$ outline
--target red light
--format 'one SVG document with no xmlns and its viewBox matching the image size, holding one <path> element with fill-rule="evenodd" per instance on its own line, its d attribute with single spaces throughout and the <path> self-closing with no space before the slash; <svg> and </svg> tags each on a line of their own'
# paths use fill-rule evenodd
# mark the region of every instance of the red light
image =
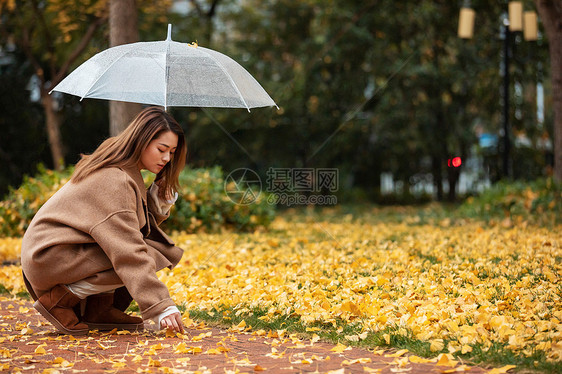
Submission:
<svg viewBox="0 0 562 374">
<path fill-rule="evenodd" d="M 448 167 L 454 167 L 456 168 L 461 166 L 462 162 L 462 161 L 461 157 L 455 157 L 451 159 L 448 159 L 447 163 Z"/>
<path fill-rule="evenodd" d="M 453 157 L 452 163 L 454 167 L 460 167 L 462 163 L 462 161 L 460 157 L 455 157 L 454 159 Z"/>
</svg>

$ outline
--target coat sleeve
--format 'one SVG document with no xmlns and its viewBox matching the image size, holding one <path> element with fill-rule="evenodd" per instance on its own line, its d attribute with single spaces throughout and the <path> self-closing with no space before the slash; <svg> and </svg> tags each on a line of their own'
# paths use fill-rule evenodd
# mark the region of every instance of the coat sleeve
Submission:
<svg viewBox="0 0 562 374">
<path fill-rule="evenodd" d="M 159 280 L 156 274 L 156 267 L 154 261 L 148 253 L 146 245 L 138 228 L 138 220 L 136 212 L 124 210 L 115 213 L 94 227 L 90 233 L 94 240 L 98 243 L 110 260 L 115 271 L 139 306 L 143 319 L 150 319 L 164 311 L 169 306 L 175 305 L 169 294 L 167 287 Z"/>
<path fill-rule="evenodd" d="M 102 249 L 110 260 L 114 270 L 137 303 L 144 319 L 150 319 L 164 311 L 167 307 L 175 305 L 169 294 L 167 287 L 157 278 L 155 261 L 150 255 L 142 234 L 137 209 L 139 209 L 137 198 L 138 192 L 131 181 L 120 180 L 106 186 L 102 193 L 104 198 L 98 198 L 98 210 L 107 212 L 105 217 L 91 227 L 89 234 Z"/>
<path fill-rule="evenodd" d="M 149 188 L 147 192 L 147 205 L 149 212 L 154 218 L 157 225 L 159 225 L 170 216 L 170 207 L 175 203 L 175 199 L 170 203 L 162 204 L 157 195 L 158 193 L 158 186 L 153 183 Z M 164 209 L 166 211 L 161 211 Z"/>
</svg>

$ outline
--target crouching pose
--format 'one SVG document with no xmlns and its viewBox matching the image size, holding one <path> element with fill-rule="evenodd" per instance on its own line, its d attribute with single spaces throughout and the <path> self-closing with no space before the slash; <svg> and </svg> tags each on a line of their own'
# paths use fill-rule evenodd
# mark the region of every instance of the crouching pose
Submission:
<svg viewBox="0 0 562 374">
<path fill-rule="evenodd" d="M 120 135 L 107 139 L 91 155 L 83 156 L 77 165 L 70 181 L 52 196 L 36 214 L 23 238 L 21 258 L 24 281 L 35 302 L 34 307 L 63 334 L 86 334 L 89 330 L 138 329 L 143 328 L 143 320 L 154 320 L 160 328 L 167 328 L 180 332 L 184 331 L 181 316 L 166 287 L 157 277 L 156 272 L 161 269 L 176 266 L 184 252 L 157 226 L 169 216 L 169 210 L 177 197 L 179 172 L 184 168 L 187 149 L 182 127 L 167 113 L 158 107 L 150 107 L 143 110 Z M 141 173 L 142 168 L 156 174 L 155 181 L 147 191 Z M 137 303 L 143 318 L 131 316 L 124 312 L 134 298 Z"/>
</svg>

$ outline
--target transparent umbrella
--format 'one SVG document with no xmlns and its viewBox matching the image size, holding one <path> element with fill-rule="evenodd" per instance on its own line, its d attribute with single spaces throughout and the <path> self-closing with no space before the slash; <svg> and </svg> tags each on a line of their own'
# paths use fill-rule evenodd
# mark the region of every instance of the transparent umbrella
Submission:
<svg viewBox="0 0 562 374">
<path fill-rule="evenodd" d="M 157 105 L 166 107 L 175 106 L 242 108 L 250 108 L 270 106 L 277 106 L 275 102 L 249 72 L 231 58 L 219 52 L 192 44 L 171 41 L 171 25 L 168 25 L 168 35 L 166 41 L 131 43 L 110 48 L 97 54 L 79 66 L 52 90 L 75 95 L 81 98 L 94 98 Z"/>
</svg>

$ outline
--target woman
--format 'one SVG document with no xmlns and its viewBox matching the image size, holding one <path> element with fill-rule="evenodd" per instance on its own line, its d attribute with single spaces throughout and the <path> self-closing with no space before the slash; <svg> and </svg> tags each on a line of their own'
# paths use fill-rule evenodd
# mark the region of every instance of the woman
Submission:
<svg viewBox="0 0 562 374">
<path fill-rule="evenodd" d="M 68 334 L 86 334 L 90 329 L 109 330 L 114 328 L 129 329 L 143 328 L 143 320 L 152 319 L 161 327 L 183 332 L 181 316 L 166 287 L 156 276 L 156 271 L 177 265 L 183 253 L 158 226 L 169 214 L 169 209 L 177 197 L 178 177 L 185 164 L 187 149 L 182 129 L 168 113 L 157 107 L 149 107 L 142 111 L 120 135 L 107 139 L 90 156 L 84 156 L 77 164 L 71 180 L 52 196 L 36 214 L 23 238 L 21 259 L 25 283 L 35 302 L 34 307 L 61 332 Z M 123 313 L 133 298 L 138 303 L 143 319 Z M 147 193 L 141 173 L 143 168 L 157 175 Z"/>
</svg>

